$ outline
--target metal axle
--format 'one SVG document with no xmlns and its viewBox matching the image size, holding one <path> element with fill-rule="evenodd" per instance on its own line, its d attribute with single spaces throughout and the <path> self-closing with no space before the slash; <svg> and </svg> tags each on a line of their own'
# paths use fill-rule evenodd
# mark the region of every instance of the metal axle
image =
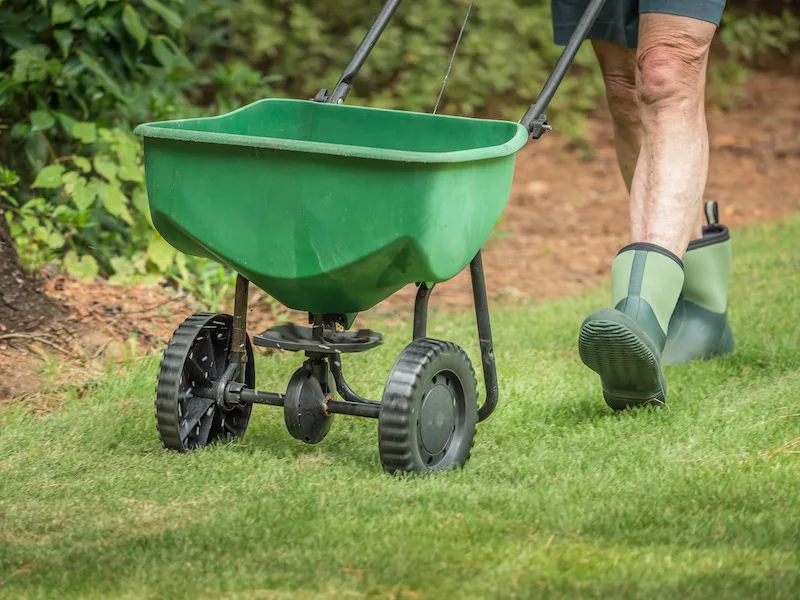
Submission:
<svg viewBox="0 0 800 600">
<path fill-rule="evenodd" d="M 228 386 L 225 395 L 225 401 L 231 405 L 236 404 L 257 404 L 283 407 L 286 395 L 280 393 L 260 391 L 248 388 L 237 382 Z M 324 405 L 329 413 L 371 418 L 378 418 L 380 411 L 380 403 L 361 399 L 363 402 L 327 400 Z"/>
</svg>

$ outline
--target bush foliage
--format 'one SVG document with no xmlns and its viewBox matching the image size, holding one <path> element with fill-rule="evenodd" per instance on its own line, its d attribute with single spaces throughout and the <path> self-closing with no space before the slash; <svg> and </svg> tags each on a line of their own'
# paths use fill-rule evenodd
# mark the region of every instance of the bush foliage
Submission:
<svg viewBox="0 0 800 600">
<path fill-rule="evenodd" d="M 272 94 L 268 78 L 234 58 L 218 65 L 207 59 L 202 70 L 196 60 L 212 53 L 201 43 L 202 28 L 187 24 L 197 17 L 200 23 L 213 20 L 213 12 L 200 13 L 175 0 L 142 0 L 136 3 L 111 0 L 13 0 L 0 4 L 3 44 L 0 59 L 0 104 L 3 140 L 0 151 L 0 189 L 9 226 L 22 262 L 30 267 L 54 262 L 76 277 L 91 278 L 102 275 L 124 283 L 156 281 L 167 277 L 211 300 L 215 289 L 228 283 L 231 277 L 220 268 L 176 253 L 151 227 L 142 170 L 141 143 L 130 134 L 133 126 L 146 120 L 227 111 L 246 101 Z M 194 47 L 189 35 L 194 34 L 199 48 L 188 54 Z"/>
<path fill-rule="evenodd" d="M 141 162 L 141 143 L 130 134 L 133 127 L 143 121 L 217 114 L 269 95 L 312 97 L 321 87 L 332 87 L 381 4 L 380 0 L 329 0 L 0 0 L 0 201 L 23 263 L 32 267 L 52 262 L 78 277 L 107 276 L 124 283 L 170 279 L 213 303 L 231 282 L 231 275 L 216 265 L 175 253 L 150 226 Z M 444 97 L 442 112 L 517 120 L 534 99 L 561 50 L 552 44 L 548 0 L 477 0 Z M 467 6 L 467 1 L 426 0 L 403 4 L 356 81 L 350 102 L 423 111 L 432 110 Z M 727 81 L 742 74 L 731 66 L 771 48 L 785 50 L 800 37 L 798 21 L 789 11 L 770 15 L 729 11 L 720 37 L 730 53 Z M 584 48 L 553 104 L 561 128 L 578 134 L 581 116 L 594 106 L 603 89 L 589 49 Z"/>
</svg>

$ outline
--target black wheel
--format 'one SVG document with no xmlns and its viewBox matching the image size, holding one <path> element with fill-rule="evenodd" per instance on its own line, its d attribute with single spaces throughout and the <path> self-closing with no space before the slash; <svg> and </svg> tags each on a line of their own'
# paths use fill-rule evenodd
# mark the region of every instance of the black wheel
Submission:
<svg viewBox="0 0 800 600">
<path fill-rule="evenodd" d="M 389 472 L 422 472 L 462 467 L 469 459 L 477 424 L 477 385 L 472 364 L 464 351 L 455 344 L 426 338 L 414 341 L 403 351 L 392 368 L 382 398 L 378 427 L 380 456 L 385 470 Z"/>
<path fill-rule="evenodd" d="M 160 439 L 165 448 L 183 452 L 207 445 L 219 439 L 243 436 L 249 422 L 252 405 L 241 405 L 223 409 L 213 399 L 215 386 L 227 367 L 234 317 L 225 314 L 199 313 L 187 318 L 176 330 L 165 351 L 160 367 L 155 399 L 157 427 Z M 253 351 L 248 337 L 247 344 L 248 361 L 245 366 L 244 383 L 251 388 L 255 388 L 255 374 Z"/>
<path fill-rule="evenodd" d="M 287 388 L 284 400 L 284 413 L 285 423 L 290 434 L 294 438 L 309 444 L 315 444 L 320 442 L 327 436 L 332 423 L 333 417 L 327 413 L 325 406 L 326 398 L 332 389 L 333 382 L 331 377 L 325 390 L 309 367 L 303 366 L 294 373 Z"/>
</svg>

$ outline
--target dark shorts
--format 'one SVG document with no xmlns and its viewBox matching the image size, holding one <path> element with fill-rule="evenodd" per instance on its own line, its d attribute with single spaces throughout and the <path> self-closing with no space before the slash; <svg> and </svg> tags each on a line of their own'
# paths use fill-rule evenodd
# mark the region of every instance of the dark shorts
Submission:
<svg viewBox="0 0 800 600">
<path fill-rule="evenodd" d="M 710 22 L 719 25 L 726 0 L 607 0 L 589 34 L 589 39 L 615 42 L 632 49 L 637 47 L 638 35 L 639 15 L 643 13 L 662 13 L 687 17 Z M 559 45 L 566 45 L 585 9 L 589 0 L 551 0 L 555 42 Z"/>
</svg>

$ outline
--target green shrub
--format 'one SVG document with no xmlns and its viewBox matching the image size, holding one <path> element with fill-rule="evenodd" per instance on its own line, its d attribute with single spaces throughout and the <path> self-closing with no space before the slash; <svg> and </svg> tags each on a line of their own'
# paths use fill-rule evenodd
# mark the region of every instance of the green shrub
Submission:
<svg viewBox="0 0 800 600">
<path fill-rule="evenodd" d="M 742 85 L 747 79 L 750 72 L 750 66 L 761 56 L 773 53 L 788 55 L 800 40 L 800 20 L 796 14 L 788 8 L 778 11 L 771 12 L 749 9 L 734 5 L 724 12 L 718 40 L 722 56 L 715 62 L 710 70 L 710 101 L 721 108 L 728 109 L 734 108 L 742 96 Z"/>
<path fill-rule="evenodd" d="M 150 224 L 142 168 L 141 143 L 129 132 L 140 121 L 230 110 L 255 98 L 271 94 L 269 79 L 238 60 L 206 70 L 197 69 L 185 54 L 185 6 L 176 1 L 143 0 L 135 4 L 113 0 L 46 1 L 13 0 L 0 5 L 3 43 L 0 53 L 0 109 L 2 113 L 2 177 L 0 181 L 5 214 L 21 260 L 30 268 L 53 261 L 75 276 L 91 279 L 99 274 L 124 283 L 157 281 L 167 278 L 209 297 L 209 281 L 227 287 L 232 276 L 204 266 L 195 258 L 180 256 L 158 236 Z"/>
<path fill-rule="evenodd" d="M 786 8 L 778 15 L 774 15 L 763 12 L 747 13 L 741 10 L 730 10 L 724 15 L 723 26 L 720 31 L 720 41 L 728 53 L 730 59 L 742 62 L 750 61 L 762 54 L 775 50 L 784 54 L 788 54 L 793 45 L 800 41 L 800 19 L 790 9 Z"/>
</svg>

